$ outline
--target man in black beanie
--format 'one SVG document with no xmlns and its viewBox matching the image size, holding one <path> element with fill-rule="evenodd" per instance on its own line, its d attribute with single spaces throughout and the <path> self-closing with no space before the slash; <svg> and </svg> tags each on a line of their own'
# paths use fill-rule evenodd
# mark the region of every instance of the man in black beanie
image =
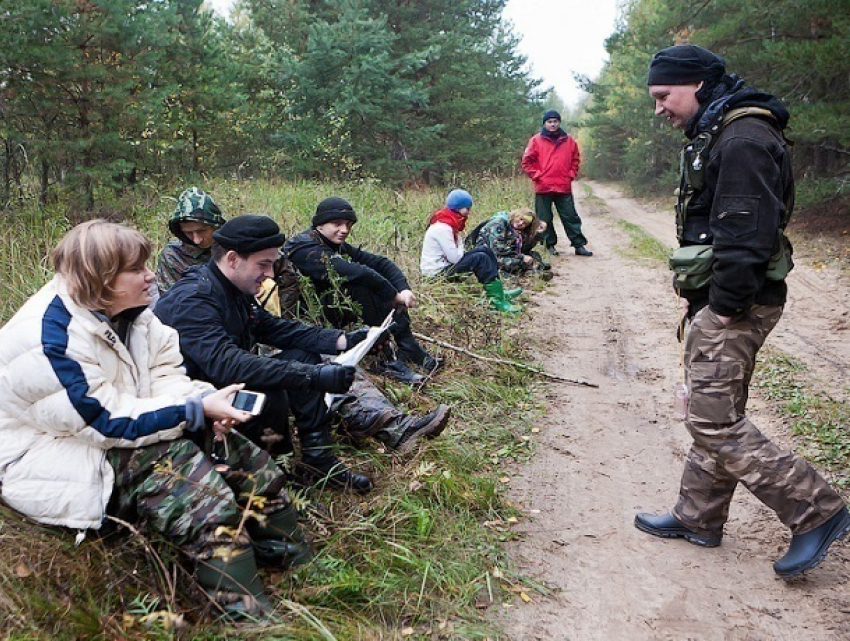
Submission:
<svg viewBox="0 0 850 641">
<path fill-rule="evenodd" d="M 209 381 L 238 381 L 251 390 L 266 393 L 267 403 L 261 415 L 240 427 L 243 435 L 277 455 L 292 450 L 287 416 L 293 415 L 301 446 L 301 467 L 309 479 L 338 489 L 349 488 L 361 493 L 371 491 L 373 484 L 369 477 L 351 471 L 332 454 L 331 413 L 325 402 L 325 393 L 342 395 L 343 403 L 358 405 L 356 409 L 334 407 L 344 419 L 348 416 L 364 434 L 373 436 L 392 449 L 404 451 L 421 436 L 433 437 L 443 428 L 450 414 L 446 405 L 420 418 L 403 414 L 383 398 L 363 400 L 349 393 L 356 376 L 356 368 L 323 361 L 322 354 L 336 354 L 364 340 L 366 330 L 361 329 L 346 333 L 336 329 L 324 329 L 271 315 L 255 299 L 264 281 L 269 278 L 285 238 L 276 223 L 268 216 L 244 215 L 231 219 L 215 232 L 210 262 L 190 269 L 158 302 L 154 312 L 162 321 L 178 330 L 186 368 L 194 378 Z M 273 358 L 254 354 L 254 349 L 258 342 L 281 350 Z M 274 444 L 264 443 L 266 427 L 279 436 Z"/>
<path fill-rule="evenodd" d="M 535 211 L 538 218 L 546 223 L 546 228 L 541 237 L 550 255 L 559 255 L 556 245 L 558 240 L 553 221 L 553 204 L 557 212 L 576 255 L 588 257 L 593 255 L 585 246 L 587 241 L 582 232 L 582 222 L 576 209 L 572 192 L 572 183 L 577 177 L 580 165 L 580 154 L 576 140 L 561 128 L 561 116 L 556 110 L 549 110 L 543 114 L 541 131 L 530 139 L 523 154 L 521 164 L 524 171 L 534 183 L 535 199 Z"/>
<path fill-rule="evenodd" d="M 432 356 L 419 345 L 412 333 L 409 311 L 416 303 L 415 296 L 403 272 L 392 260 L 351 245 L 345 242 L 358 218 L 351 204 L 343 198 L 329 197 L 320 202 L 312 219 L 311 228 L 289 239 L 284 248 L 285 255 L 302 274 L 310 278 L 323 303 L 326 317 L 337 328 L 360 320 L 357 313 L 336 304 L 329 266 L 342 283 L 345 291 L 360 307 L 363 322 L 371 326 L 380 325 L 391 310 L 396 310 L 391 331 L 398 348 L 398 359 L 388 344 L 377 360 L 377 371 L 409 384 L 420 384 L 425 381 L 424 377 L 408 368 L 408 363 L 421 367 L 430 374 L 441 365 L 442 361 Z"/>
<path fill-rule="evenodd" d="M 787 294 L 785 278 L 792 266 L 790 244 L 783 233 L 794 206 L 794 185 L 790 156 L 783 133 L 790 115 L 777 98 L 748 87 L 736 75 L 726 75 L 724 59 L 695 45 L 677 45 L 658 52 L 651 61 L 647 82 L 657 116 L 664 117 L 676 128 L 683 129 L 688 139 L 682 153 L 682 166 L 676 210 L 680 249 L 670 259 L 678 266 L 673 285 L 685 303 L 690 324 L 685 341 L 686 392 L 690 395 L 685 424 L 693 439 L 681 481 L 678 500 L 669 514 L 637 514 L 634 525 L 642 531 L 665 538 L 680 538 L 710 548 L 720 545 L 734 490 L 740 482 L 775 513 L 793 534 L 788 552 L 773 565 L 780 578 L 796 577 L 819 564 L 833 542 L 850 533 L 850 515 L 843 500 L 806 460 L 773 444 L 745 415 L 748 389 L 759 349 L 781 317 Z M 710 268 L 698 279 L 697 256 L 707 260 Z"/>
</svg>

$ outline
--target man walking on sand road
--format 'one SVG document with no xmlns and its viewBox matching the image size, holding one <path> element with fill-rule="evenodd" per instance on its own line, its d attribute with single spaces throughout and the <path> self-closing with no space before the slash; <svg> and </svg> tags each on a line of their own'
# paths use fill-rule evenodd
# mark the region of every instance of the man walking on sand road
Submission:
<svg viewBox="0 0 850 641">
<path fill-rule="evenodd" d="M 635 527 L 658 537 L 681 538 L 704 547 L 720 546 L 734 491 L 740 482 L 773 511 L 792 532 L 790 548 L 772 567 L 785 580 L 818 566 L 832 543 L 850 533 L 850 515 L 843 500 L 806 460 L 773 444 L 745 415 L 748 391 L 757 353 L 781 317 L 787 294 L 785 278 L 792 266 L 791 247 L 783 232 L 793 210 L 794 181 L 786 142 L 782 133 L 790 118 L 787 109 L 775 97 L 746 86 L 736 75 L 726 75 L 724 58 L 695 45 L 680 45 L 661 50 L 652 59 L 647 82 L 657 116 L 664 117 L 689 138 L 682 153 L 677 225 L 680 248 L 672 258 L 680 261 L 673 285 L 687 302 L 690 324 L 685 341 L 686 384 L 690 394 L 685 424 L 693 439 L 682 476 L 678 500 L 669 514 L 637 514 Z M 705 260 L 708 270 L 695 269 Z"/>
</svg>

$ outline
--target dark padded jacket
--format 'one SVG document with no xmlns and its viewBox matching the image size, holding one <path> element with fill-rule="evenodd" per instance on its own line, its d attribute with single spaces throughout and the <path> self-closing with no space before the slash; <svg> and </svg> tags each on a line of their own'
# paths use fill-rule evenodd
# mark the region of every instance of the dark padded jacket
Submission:
<svg viewBox="0 0 850 641">
<path fill-rule="evenodd" d="M 319 354 L 337 354 L 336 343 L 342 332 L 334 329 L 324 329 L 273 316 L 259 305 L 254 297 L 241 292 L 223 275 L 213 261 L 192 268 L 160 298 L 154 311 L 161 320 L 178 331 L 181 351 L 190 377 L 208 381 L 217 387 L 244 382 L 247 388 L 259 391 L 270 389 L 310 389 L 315 366 L 295 361 L 274 359 L 250 353 L 258 342 L 282 349 L 298 349 Z"/>
<path fill-rule="evenodd" d="M 380 300 L 391 302 L 399 291 L 410 289 L 410 285 L 400 268 L 389 258 L 370 253 L 346 243 L 339 245 L 331 243 L 315 229 L 310 229 L 289 239 L 284 246 L 285 253 L 298 270 L 304 275 L 310 278 L 320 295 L 331 286 L 327 266 L 331 264 L 336 273 L 352 288 L 366 288 L 375 294 Z"/>
<path fill-rule="evenodd" d="M 765 276 L 770 258 L 779 249 L 779 228 L 790 216 L 785 203 L 793 208 L 794 182 L 789 151 L 781 132 L 788 120 L 788 112 L 776 98 L 742 86 L 742 82 L 733 77 L 725 77 L 730 81 L 727 92 L 699 112 L 689 124 L 688 137 L 694 139 L 703 131 L 716 134 L 706 162 L 703 187 L 694 191 L 687 204 L 684 226 L 679 239 L 681 245 L 713 244 L 715 259 L 711 281 L 705 289 L 682 293 L 691 301 L 693 312 L 707 302 L 716 314 L 734 316 L 745 312 L 754 304 L 783 305 L 787 298 L 786 282 L 768 280 Z M 745 106 L 765 108 L 772 113 L 773 117 L 746 116 L 733 120 L 723 128 L 722 119 L 730 110 Z"/>
</svg>

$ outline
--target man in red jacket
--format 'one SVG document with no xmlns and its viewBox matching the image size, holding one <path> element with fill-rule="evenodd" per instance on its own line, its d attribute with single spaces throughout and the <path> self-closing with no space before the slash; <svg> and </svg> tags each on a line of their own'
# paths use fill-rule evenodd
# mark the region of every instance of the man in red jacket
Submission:
<svg viewBox="0 0 850 641">
<path fill-rule="evenodd" d="M 581 220 L 575 208 L 571 185 L 578 173 L 580 162 L 580 155 L 576 141 L 561 128 L 561 116 L 557 111 L 551 110 L 543 115 L 543 126 L 540 132 L 531 138 L 524 152 L 521 163 L 524 171 L 534 181 L 535 193 L 535 207 L 537 216 L 548 224 L 543 236 L 543 240 L 550 254 L 555 256 L 559 253 L 556 248 L 557 238 L 553 223 L 552 204 L 557 210 L 561 221 L 577 256 L 592 256 L 592 252 L 586 249 L 587 240 L 581 231 Z"/>
</svg>

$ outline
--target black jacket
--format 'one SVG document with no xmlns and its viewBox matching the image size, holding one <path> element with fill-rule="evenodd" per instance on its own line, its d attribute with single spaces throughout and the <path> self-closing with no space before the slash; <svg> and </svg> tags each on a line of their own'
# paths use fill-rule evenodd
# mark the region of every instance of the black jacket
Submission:
<svg viewBox="0 0 850 641">
<path fill-rule="evenodd" d="M 336 343 L 342 332 L 332 329 L 324 329 L 273 316 L 258 304 L 255 298 L 239 291 L 220 271 L 213 261 L 204 265 L 192 268 L 159 299 L 154 311 L 160 320 L 178 330 L 181 350 L 190 377 L 208 381 L 218 387 L 244 382 L 248 388 L 259 391 L 270 389 L 309 389 L 315 366 L 296 361 L 275 359 L 255 355 L 250 352 L 258 342 L 282 349 L 298 349 L 319 354 L 337 354 Z"/>
<path fill-rule="evenodd" d="M 788 120 L 788 113 L 776 98 L 742 86 L 740 81 L 735 85 L 726 87 L 727 91 L 704 108 L 688 126 L 688 137 L 694 139 L 705 131 L 715 135 L 706 161 L 703 187 L 695 190 L 687 203 L 684 225 L 679 238 L 681 245 L 712 244 L 715 258 L 711 280 L 707 288 L 691 292 L 683 292 L 696 308 L 707 301 L 713 311 L 721 315 L 734 316 L 745 312 L 754 304 L 783 305 L 787 298 L 786 282 L 765 279 L 769 258 L 779 249 L 779 230 L 792 212 L 786 212 L 786 202 L 793 209 L 794 182 L 789 151 L 781 132 Z M 744 106 L 760 107 L 770 111 L 774 117 L 745 116 L 722 126 L 723 116 L 733 109 Z"/>
<path fill-rule="evenodd" d="M 315 229 L 310 229 L 290 238 L 286 243 L 284 248 L 290 260 L 301 273 L 311 279 L 319 294 L 330 288 L 327 265 L 331 264 L 338 275 L 352 288 L 366 288 L 382 301 L 391 302 L 399 291 L 411 289 L 404 274 L 393 261 L 388 258 L 370 253 L 346 243 L 339 245 L 331 243 Z"/>
</svg>

